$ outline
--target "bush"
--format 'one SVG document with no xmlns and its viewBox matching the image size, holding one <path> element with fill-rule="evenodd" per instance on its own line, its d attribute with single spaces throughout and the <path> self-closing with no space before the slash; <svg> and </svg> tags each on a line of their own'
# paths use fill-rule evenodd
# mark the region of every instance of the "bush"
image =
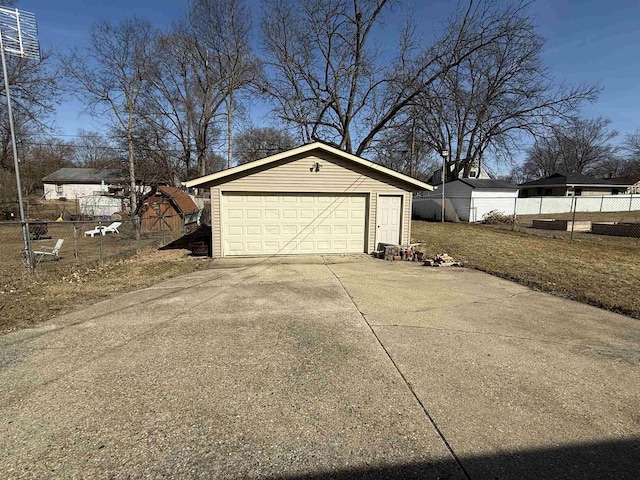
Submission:
<svg viewBox="0 0 640 480">
<path fill-rule="evenodd" d="M 514 221 L 514 215 L 506 215 L 502 212 L 497 210 L 492 210 L 484 215 L 483 218 L 482 223 L 493 225 L 512 225 Z"/>
</svg>

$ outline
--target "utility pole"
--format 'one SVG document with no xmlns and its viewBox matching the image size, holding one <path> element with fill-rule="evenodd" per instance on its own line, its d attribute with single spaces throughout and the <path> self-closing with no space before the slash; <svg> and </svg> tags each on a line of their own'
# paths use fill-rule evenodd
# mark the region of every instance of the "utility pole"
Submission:
<svg viewBox="0 0 640 480">
<path fill-rule="evenodd" d="M 410 153 L 409 176 L 413 177 L 414 170 L 415 154 L 415 115 L 412 115 L 411 139 Z"/>
<path fill-rule="evenodd" d="M 442 175 L 442 182 L 441 186 L 442 192 L 441 218 L 441 222 L 444 223 L 445 221 L 445 194 L 446 172 L 446 168 L 447 158 L 449 154 L 449 150 L 444 150 L 440 153 L 442 153 L 443 160 Z"/>
</svg>

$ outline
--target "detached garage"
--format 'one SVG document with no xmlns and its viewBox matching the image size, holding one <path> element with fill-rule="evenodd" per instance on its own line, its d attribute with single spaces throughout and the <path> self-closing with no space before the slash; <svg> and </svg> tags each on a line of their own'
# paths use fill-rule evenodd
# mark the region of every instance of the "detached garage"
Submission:
<svg viewBox="0 0 640 480">
<path fill-rule="evenodd" d="M 285 152 L 184 183 L 186 187 L 211 188 L 211 202 L 213 251 L 214 257 L 332 253 L 368 253 L 375 250 L 376 243 L 408 243 L 410 238 L 412 192 L 433 189 L 429 185 L 412 178 L 322 143 L 316 142 Z"/>
</svg>

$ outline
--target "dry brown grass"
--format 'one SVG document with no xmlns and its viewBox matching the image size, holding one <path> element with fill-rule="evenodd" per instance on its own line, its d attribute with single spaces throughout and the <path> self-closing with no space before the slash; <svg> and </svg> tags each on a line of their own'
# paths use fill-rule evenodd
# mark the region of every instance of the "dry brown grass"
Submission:
<svg viewBox="0 0 640 480">
<path fill-rule="evenodd" d="M 447 253 L 468 266 L 545 291 L 640 318 L 640 240 L 633 238 L 618 238 L 595 236 L 594 241 L 583 239 L 571 241 L 565 238 L 550 238 L 493 228 L 489 226 L 454 223 L 445 224 L 414 221 L 412 225 L 413 242 L 422 242 L 422 248 L 428 255 Z"/>
<path fill-rule="evenodd" d="M 206 268 L 211 264 L 212 259 L 188 257 L 186 251 L 180 250 L 159 251 L 155 250 L 141 253 L 120 261 L 100 267 L 71 269 L 62 275 L 36 274 L 32 276 L 25 275 L 0 285 L 0 334 L 31 327 L 56 315 L 76 310 L 122 293 L 151 285 L 165 279 Z"/>
</svg>

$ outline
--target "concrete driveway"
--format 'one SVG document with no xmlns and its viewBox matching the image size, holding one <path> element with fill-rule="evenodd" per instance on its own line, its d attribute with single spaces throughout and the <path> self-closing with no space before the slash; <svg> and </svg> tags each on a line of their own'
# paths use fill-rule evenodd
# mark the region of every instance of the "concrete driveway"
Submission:
<svg viewBox="0 0 640 480">
<path fill-rule="evenodd" d="M 0 478 L 273 478 L 306 479 L 353 478 L 637 478 L 640 461 L 640 321 L 534 291 L 482 273 L 464 269 L 430 269 L 414 264 L 376 260 L 359 256 L 220 260 L 214 269 L 180 277 L 0 339 Z"/>
</svg>

